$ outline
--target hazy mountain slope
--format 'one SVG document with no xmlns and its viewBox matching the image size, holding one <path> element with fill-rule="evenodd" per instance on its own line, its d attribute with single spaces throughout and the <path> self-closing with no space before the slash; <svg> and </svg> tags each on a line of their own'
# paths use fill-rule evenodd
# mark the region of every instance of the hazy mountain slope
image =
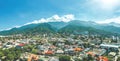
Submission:
<svg viewBox="0 0 120 61">
<path fill-rule="evenodd" d="M 102 30 L 91 27 L 80 26 L 74 25 L 66 25 L 68 26 L 64 27 L 57 32 L 62 33 L 67 33 L 80 34 L 95 34 L 108 35 L 106 34 L 110 35 L 111 34 L 112 36 L 113 33 Z"/>
<path fill-rule="evenodd" d="M 107 31 L 107 32 L 116 33 L 120 34 L 120 27 L 113 26 L 113 25 L 106 24 L 102 25 L 104 24 L 98 24 L 94 22 L 90 21 L 84 21 L 74 20 L 76 21 L 72 21 L 68 23 L 72 25 L 83 26 L 88 27 L 92 27 L 96 29 Z"/>
<path fill-rule="evenodd" d="M 18 34 L 33 34 L 37 33 L 35 34 L 44 33 L 53 33 L 54 31 L 53 27 L 50 25 L 46 23 L 42 23 L 40 24 L 36 24 L 36 26 L 32 27 L 29 26 L 31 25 L 26 25 L 26 26 L 18 28 L 14 28 L 10 30 L 5 31 L 1 31 L 0 33 L 1 35 L 5 35 Z M 28 26 L 28 27 L 27 28 L 27 26 Z"/>
<path fill-rule="evenodd" d="M 52 27 L 57 28 L 54 30 L 58 30 L 66 26 L 68 23 L 64 22 L 48 22 L 48 25 L 49 23 Z"/>
<path fill-rule="evenodd" d="M 76 33 L 77 34 L 86 33 L 101 34 L 109 34 L 107 35 L 112 34 L 120 34 L 120 27 L 117 27 L 106 24 L 106 25 L 97 24 L 97 23 L 90 21 L 86 21 L 72 20 L 74 21 L 66 22 L 50 22 L 46 23 L 32 24 L 26 25 L 18 28 L 14 28 L 10 30 L 5 31 L 1 31 L 0 34 L 0 35 L 4 35 L 19 34 L 38 34 L 49 33 L 53 33 L 57 32 L 62 33 Z"/>
</svg>

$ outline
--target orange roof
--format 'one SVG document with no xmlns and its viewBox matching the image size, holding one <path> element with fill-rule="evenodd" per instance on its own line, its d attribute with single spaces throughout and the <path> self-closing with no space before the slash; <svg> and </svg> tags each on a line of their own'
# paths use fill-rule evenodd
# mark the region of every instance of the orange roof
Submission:
<svg viewBox="0 0 120 61">
<path fill-rule="evenodd" d="M 33 55 L 33 59 L 36 60 L 38 60 L 38 56 L 37 55 Z"/>
<path fill-rule="evenodd" d="M 33 59 L 34 60 L 38 60 L 39 59 L 38 55 L 32 54 L 31 54 L 28 59 L 28 61 L 31 61 Z"/>
<path fill-rule="evenodd" d="M 96 55 L 92 52 L 87 52 L 87 54 L 89 54 L 93 56 L 94 56 Z"/>
<path fill-rule="evenodd" d="M 108 61 L 108 58 L 106 57 L 100 56 L 100 58 L 99 56 L 100 60 L 104 61 Z"/>
<path fill-rule="evenodd" d="M 45 52 L 45 54 L 53 54 L 53 51 L 51 50 L 47 50 L 49 51 Z"/>
<path fill-rule="evenodd" d="M 74 51 L 82 51 L 84 49 L 80 48 L 74 48 Z"/>
<path fill-rule="evenodd" d="M 52 46 L 49 47 L 51 48 L 56 48 L 56 47 L 52 45 Z"/>
</svg>

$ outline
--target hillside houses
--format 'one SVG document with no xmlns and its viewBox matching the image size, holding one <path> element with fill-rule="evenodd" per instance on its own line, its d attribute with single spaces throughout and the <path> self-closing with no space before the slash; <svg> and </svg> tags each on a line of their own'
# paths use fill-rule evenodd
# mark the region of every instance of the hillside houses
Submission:
<svg viewBox="0 0 120 61">
<path fill-rule="evenodd" d="M 103 57 L 105 56 L 112 55 L 116 56 L 120 54 L 120 48 L 119 50 L 120 44 L 118 43 L 111 43 L 109 42 L 109 44 L 105 42 L 107 41 L 112 41 L 112 39 L 108 37 L 102 38 L 104 39 L 98 38 L 101 36 L 91 35 L 93 36 L 79 35 L 72 35 L 64 37 L 50 36 L 50 37 L 46 35 L 45 37 L 36 36 L 39 38 L 27 38 L 12 40 L 12 39 L 7 41 L 6 39 L 7 42 L 2 43 L 1 41 L 0 44 L 1 48 L 3 48 L 3 50 L 8 49 L 14 48 L 19 50 L 22 51 L 21 59 L 23 60 L 27 60 L 28 59 L 30 54 L 34 54 L 39 56 L 39 59 L 46 61 L 49 60 L 59 60 L 59 56 L 63 56 L 65 55 L 70 56 L 71 60 L 75 61 L 76 59 L 85 60 L 83 59 L 87 59 L 89 58 L 89 54 L 95 61 L 96 59 L 97 58 L 103 56 Z M 117 51 L 116 49 L 117 47 Z"/>
</svg>

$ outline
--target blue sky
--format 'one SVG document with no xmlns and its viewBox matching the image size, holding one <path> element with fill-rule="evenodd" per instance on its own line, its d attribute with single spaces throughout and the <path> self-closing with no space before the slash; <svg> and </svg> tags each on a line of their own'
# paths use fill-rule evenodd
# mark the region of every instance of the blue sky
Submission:
<svg viewBox="0 0 120 61">
<path fill-rule="evenodd" d="M 23 25 L 27 23 L 31 23 L 35 20 L 39 20 L 39 22 L 41 18 L 49 18 L 56 15 L 59 16 L 57 15 L 62 16 L 59 18 L 63 18 L 65 14 L 66 15 L 71 14 L 69 15 L 74 15 L 75 19 L 79 19 L 85 21 L 97 21 L 101 23 L 106 22 L 119 22 L 120 24 L 120 0 L 0 0 L 0 30 L 2 30 L 10 28 L 17 26 L 19 26 Z"/>
</svg>

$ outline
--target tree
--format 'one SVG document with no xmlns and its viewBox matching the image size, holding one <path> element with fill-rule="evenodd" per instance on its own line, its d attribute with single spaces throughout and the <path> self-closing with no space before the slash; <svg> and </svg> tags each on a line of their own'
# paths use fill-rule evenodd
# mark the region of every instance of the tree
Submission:
<svg viewBox="0 0 120 61">
<path fill-rule="evenodd" d="M 0 51 L 0 58 L 1 60 L 4 55 L 4 53 Z"/>
<path fill-rule="evenodd" d="M 6 55 L 10 53 L 11 52 L 7 49 L 6 48 L 3 52 L 5 56 Z"/>
<path fill-rule="evenodd" d="M 36 49 L 32 49 L 31 53 L 32 52 L 34 54 L 38 53 L 38 50 Z"/>
<path fill-rule="evenodd" d="M 76 61 L 83 61 L 83 60 L 77 57 L 73 60 Z"/>
<path fill-rule="evenodd" d="M 83 57 L 82 61 L 83 60 L 84 61 L 88 61 L 88 58 L 87 57 Z"/>
<path fill-rule="evenodd" d="M 120 57 L 118 57 L 117 61 L 119 61 L 120 59 Z"/>
<path fill-rule="evenodd" d="M 71 57 L 69 56 L 59 56 L 59 61 L 71 61 Z"/>
<path fill-rule="evenodd" d="M 93 61 L 95 59 L 91 56 L 93 55 L 88 54 L 88 61 Z"/>
<path fill-rule="evenodd" d="M 14 56 L 12 54 L 8 54 L 7 56 L 7 60 L 8 59 L 11 61 L 15 60 L 14 59 Z"/>
</svg>

